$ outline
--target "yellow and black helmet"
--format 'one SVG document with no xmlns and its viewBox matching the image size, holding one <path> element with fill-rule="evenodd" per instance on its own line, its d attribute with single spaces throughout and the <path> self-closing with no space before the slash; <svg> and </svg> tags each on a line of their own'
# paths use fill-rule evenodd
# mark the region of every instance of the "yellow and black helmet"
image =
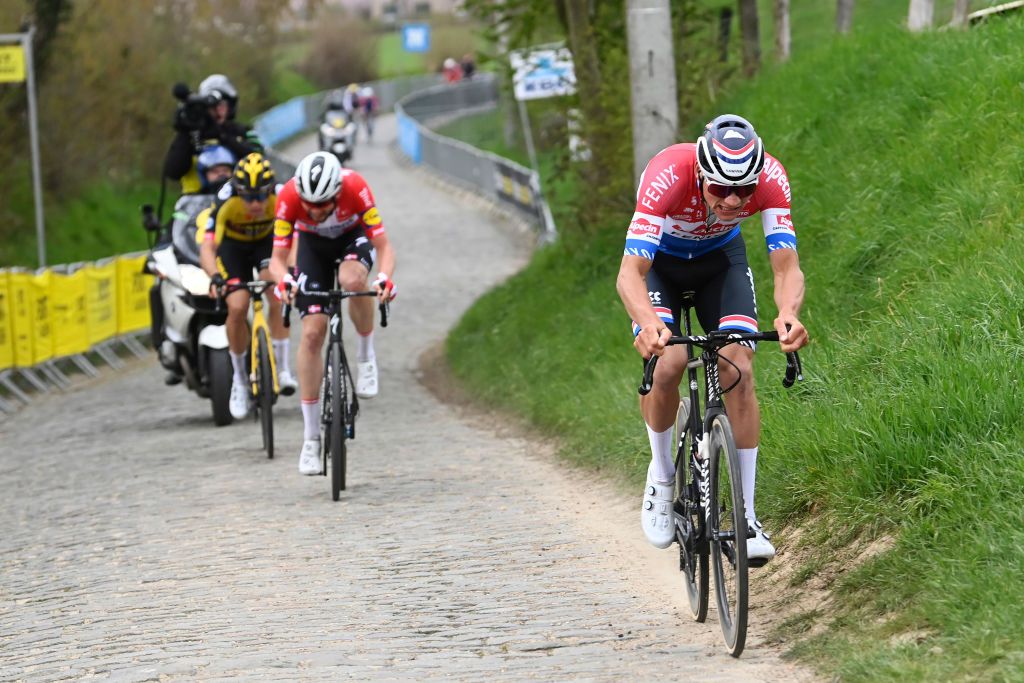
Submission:
<svg viewBox="0 0 1024 683">
<path fill-rule="evenodd" d="M 239 161 L 234 170 L 231 180 L 232 185 L 238 195 L 247 195 L 255 193 L 264 193 L 273 187 L 275 178 L 273 170 L 269 161 L 259 153 L 251 153 Z"/>
</svg>

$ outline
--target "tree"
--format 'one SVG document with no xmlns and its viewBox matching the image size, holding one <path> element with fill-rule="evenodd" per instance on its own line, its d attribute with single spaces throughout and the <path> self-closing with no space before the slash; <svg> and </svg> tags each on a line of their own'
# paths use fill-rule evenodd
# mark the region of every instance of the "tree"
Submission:
<svg viewBox="0 0 1024 683">
<path fill-rule="evenodd" d="M 912 31 L 921 31 L 929 28 L 933 25 L 934 9 L 934 0 L 910 0 L 908 19 L 908 29 Z"/>
<path fill-rule="evenodd" d="M 969 6 L 969 0 L 956 0 L 951 21 L 951 25 L 955 27 L 961 27 L 966 26 Z"/>
<path fill-rule="evenodd" d="M 836 23 L 836 29 L 839 34 L 848 34 L 851 30 L 854 5 L 854 0 L 837 0 Z"/>
<path fill-rule="evenodd" d="M 598 187 L 603 187 L 608 181 L 607 175 L 615 165 L 604 157 L 611 148 L 606 139 L 608 130 L 599 124 L 606 116 L 602 98 L 594 95 L 602 90 L 602 77 L 598 46 L 591 21 L 589 0 L 565 0 L 564 5 L 578 91 L 589 95 L 580 98 L 579 104 L 583 115 L 582 135 L 592 153 L 592 162 L 589 169 L 593 176 L 590 180 Z"/>
<path fill-rule="evenodd" d="M 739 6 L 741 33 L 743 44 L 743 71 L 745 75 L 750 76 L 754 75 L 760 67 L 760 42 L 757 0 L 738 0 Z"/>
<path fill-rule="evenodd" d="M 775 49 L 777 61 L 784 62 L 789 60 L 791 49 L 790 14 L 790 0 L 775 0 L 774 9 L 775 31 Z"/>
</svg>

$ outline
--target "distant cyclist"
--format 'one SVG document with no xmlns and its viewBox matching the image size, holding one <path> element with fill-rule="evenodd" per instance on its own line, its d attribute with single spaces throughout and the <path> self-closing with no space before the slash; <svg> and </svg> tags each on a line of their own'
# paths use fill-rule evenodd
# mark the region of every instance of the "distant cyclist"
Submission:
<svg viewBox="0 0 1024 683">
<path fill-rule="evenodd" d="M 379 105 L 378 99 L 372 86 L 366 85 L 359 90 L 359 105 L 362 112 L 363 120 L 367 135 L 367 140 L 371 142 L 373 138 L 374 124 L 375 119 Z"/>
<path fill-rule="evenodd" d="M 301 402 L 304 422 L 304 441 L 299 460 L 299 472 L 312 475 L 321 473 L 319 392 L 322 378 L 321 351 L 327 330 L 326 312 L 318 299 L 303 296 L 303 291 L 323 291 L 335 288 L 338 282 L 347 291 L 366 291 L 370 272 L 375 262 L 379 262 L 378 274 L 373 283 L 381 299 L 391 300 L 396 292 L 391 276 L 395 267 L 395 254 L 386 233 L 372 193 L 364 178 L 354 171 L 343 169 L 334 155 L 316 151 L 304 158 L 278 197 L 271 271 L 282 296 L 294 301 L 302 317 L 302 336 L 297 356 Z M 349 299 L 349 313 L 357 333 L 357 365 L 356 394 L 364 399 L 378 394 L 378 371 L 373 341 L 374 305 L 370 298 Z M 290 274 L 287 263 L 295 231 L 299 232 L 296 264 L 297 278 Z"/>
<path fill-rule="evenodd" d="M 220 190 L 205 225 L 205 238 L 200 250 L 201 266 L 211 277 L 215 287 L 252 281 L 254 268 L 262 279 L 270 279 L 269 264 L 273 247 L 273 227 L 277 202 L 274 173 L 268 160 L 257 152 L 244 157 L 235 167 L 229 181 Z M 229 351 L 234 372 L 229 404 L 234 419 L 243 419 L 249 412 L 249 375 L 246 359 L 250 338 L 248 319 L 250 292 L 244 289 L 237 289 L 226 296 Z M 298 386 L 289 369 L 289 337 L 281 317 L 282 305 L 276 297 L 269 297 L 270 313 L 268 317 L 281 392 L 286 395 L 292 395 Z"/>
<path fill-rule="evenodd" d="M 807 332 L 798 318 L 804 295 L 804 277 L 799 264 L 790 209 L 790 186 L 783 165 L 764 152 L 763 144 L 748 121 L 736 115 L 722 115 L 709 122 L 696 144 L 675 144 L 656 154 L 644 170 L 617 280 L 617 290 L 634 323 L 635 347 L 644 358 L 661 355 L 652 392 L 639 401 L 652 449 L 641 516 L 646 539 L 661 549 L 670 546 L 675 536 L 672 515 L 675 447 L 672 430 L 680 399 L 679 386 L 686 364 L 686 346 L 665 346 L 669 336 L 681 334 L 679 322 L 682 292 L 694 292 L 695 310 L 703 330 L 757 331 L 758 325 L 753 279 L 740 230 L 741 220 L 760 212 L 774 279 L 774 297 L 779 313 L 774 321 L 782 351 L 794 351 L 807 344 Z M 769 560 L 776 552 L 754 511 L 755 472 L 761 421 L 752 375 L 753 346 L 735 343 L 720 350 L 720 384 L 728 388 L 740 374 L 740 382 L 724 398 L 739 454 L 746 515 L 755 535 L 747 541 L 748 557 Z"/>
</svg>

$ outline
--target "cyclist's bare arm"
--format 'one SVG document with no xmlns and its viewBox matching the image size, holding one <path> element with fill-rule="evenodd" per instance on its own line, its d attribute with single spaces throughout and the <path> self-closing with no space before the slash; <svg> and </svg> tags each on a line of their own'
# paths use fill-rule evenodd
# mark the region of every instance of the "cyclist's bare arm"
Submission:
<svg viewBox="0 0 1024 683">
<path fill-rule="evenodd" d="M 804 276 L 799 265 L 799 258 L 795 249 L 775 249 L 769 256 L 774 275 L 774 297 L 779 313 L 774 322 L 774 326 L 780 337 L 780 349 L 785 352 L 795 351 L 807 344 L 808 333 L 798 318 L 804 296 Z"/>
<path fill-rule="evenodd" d="M 290 247 L 284 247 L 274 246 L 272 253 L 270 265 L 271 279 L 279 283 L 289 272 L 288 266 L 291 249 Z"/>
<path fill-rule="evenodd" d="M 384 273 L 393 279 L 395 274 L 396 258 L 394 250 L 386 233 L 383 232 L 369 239 L 377 253 L 378 273 Z"/>
<path fill-rule="evenodd" d="M 628 313 L 641 329 L 635 340 L 634 345 L 645 358 L 649 358 L 651 354 L 660 355 L 664 352 L 665 344 L 671 335 L 670 331 L 656 313 L 650 301 L 645 278 L 652 264 L 650 259 L 626 253 L 622 259 L 616 283 L 617 291 Z"/>
<path fill-rule="evenodd" d="M 213 239 L 205 238 L 200 247 L 200 266 L 202 270 L 212 277 L 218 272 L 216 260 L 217 245 Z"/>
</svg>

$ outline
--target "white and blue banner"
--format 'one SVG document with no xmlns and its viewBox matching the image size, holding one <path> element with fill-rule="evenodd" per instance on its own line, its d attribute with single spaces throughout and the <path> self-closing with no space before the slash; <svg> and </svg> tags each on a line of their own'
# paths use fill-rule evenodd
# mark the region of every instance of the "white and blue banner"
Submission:
<svg viewBox="0 0 1024 683">
<path fill-rule="evenodd" d="M 571 52 L 565 47 L 549 49 L 533 49 L 510 52 L 511 65 L 515 72 L 513 78 L 515 98 L 519 100 L 539 99 L 574 94 L 576 83 Z"/>
</svg>

